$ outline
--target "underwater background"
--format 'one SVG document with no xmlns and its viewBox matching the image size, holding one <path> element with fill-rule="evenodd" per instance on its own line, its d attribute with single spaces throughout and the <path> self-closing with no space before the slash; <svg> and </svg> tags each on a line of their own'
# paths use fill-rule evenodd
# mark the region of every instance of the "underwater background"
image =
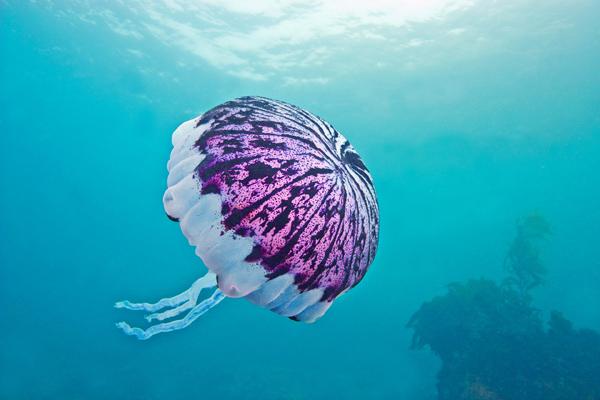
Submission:
<svg viewBox="0 0 600 400">
<path fill-rule="evenodd" d="M 545 322 L 553 310 L 560 310 L 576 329 L 600 330 L 600 109 L 600 2 L 592 0 L 558 1 L 372 1 L 355 5 L 341 1 L 153 1 L 0 1 L 0 211 L 0 399 L 436 399 L 440 360 L 430 351 L 411 348 L 413 332 L 406 324 L 423 303 L 445 293 L 449 283 L 481 278 L 501 281 L 505 275 L 505 257 L 515 236 L 516 222 L 530 214 L 542 215 L 552 229 L 539 250 L 545 269 L 544 283 L 530 293 Z M 205 271 L 177 225 L 166 219 L 162 204 L 172 132 L 179 124 L 223 102 L 244 95 L 268 96 L 301 106 L 329 121 L 353 143 L 374 177 L 382 215 L 378 255 L 362 283 L 341 297 L 317 324 L 296 323 L 242 300 L 228 299 L 186 329 L 141 342 L 118 331 L 113 323 L 127 318 L 141 326 L 144 320 L 112 306 L 118 300 L 150 301 L 179 293 Z"/>
</svg>

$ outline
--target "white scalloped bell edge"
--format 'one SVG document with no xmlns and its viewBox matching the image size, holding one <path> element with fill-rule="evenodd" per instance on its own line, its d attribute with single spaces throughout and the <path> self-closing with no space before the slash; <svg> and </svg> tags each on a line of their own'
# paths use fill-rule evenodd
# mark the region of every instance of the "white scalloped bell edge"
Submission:
<svg viewBox="0 0 600 400">
<path fill-rule="evenodd" d="M 200 136 L 210 128 L 212 121 L 196 127 L 201 116 L 181 124 L 174 132 L 172 138 L 173 147 L 167 167 L 169 172 L 163 203 L 166 213 L 172 218 L 179 220 L 180 226 L 189 243 L 196 248 L 195 254 L 200 257 L 208 269 L 217 275 L 218 286 L 225 296 L 233 298 L 244 298 L 253 303 L 284 316 L 308 323 L 314 322 L 324 315 L 333 302 L 320 300 L 324 289 L 318 288 L 300 293 L 293 281 L 293 275 L 287 273 L 270 280 L 265 277 L 265 270 L 260 264 L 244 261 L 254 247 L 254 239 L 250 237 L 243 237 L 225 229 L 221 212 L 222 201 L 219 194 L 201 194 L 201 180 L 193 173 L 205 156 L 194 145 Z"/>
</svg>

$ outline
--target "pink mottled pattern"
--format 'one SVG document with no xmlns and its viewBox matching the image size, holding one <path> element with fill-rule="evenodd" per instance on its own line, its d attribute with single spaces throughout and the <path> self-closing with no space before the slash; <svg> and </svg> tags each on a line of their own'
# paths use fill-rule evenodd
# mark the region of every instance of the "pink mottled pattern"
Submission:
<svg viewBox="0 0 600 400">
<path fill-rule="evenodd" d="M 202 182 L 202 193 L 219 193 L 222 200 L 222 211 L 225 228 L 254 239 L 255 247 L 246 260 L 261 263 L 271 279 L 285 273 L 293 274 L 295 283 L 301 292 L 316 288 L 324 288 L 323 300 L 331 300 L 361 280 L 375 257 L 378 241 L 379 215 L 376 197 L 371 177 L 360 157 L 346 139 L 330 125 L 314 115 L 290 104 L 261 97 L 243 97 L 218 106 L 203 115 L 197 122 L 197 126 L 209 124 L 210 128 L 199 138 L 195 145 L 206 156 L 196 170 L 196 177 Z"/>
</svg>

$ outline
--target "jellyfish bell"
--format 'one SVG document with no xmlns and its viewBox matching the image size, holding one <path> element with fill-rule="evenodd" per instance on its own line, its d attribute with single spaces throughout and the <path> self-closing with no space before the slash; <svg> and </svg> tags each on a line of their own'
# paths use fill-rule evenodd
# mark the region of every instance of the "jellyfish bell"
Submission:
<svg viewBox="0 0 600 400">
<path fill-rule="evenodd" d="M 182 329 L 227 297 L 244 299 L 294 320 L 311 323 L 323 316 L 336 298 L 360 282 L 374 259 L 378 244 L 379 214 L 375 191 L 370 173 L 348 140 L 326 122 L 309 112 L 287 103 L 260 97 L 242 97 L 217 106 L 204 114 L 179 126 L 172 135 L 173 147 L 167 167 L 169 172 L 163 202 L 168 218 L 179 223 L 183 233 L 209 271 L 182 294 L 153 303 L 117 302 L 116 307 L 149 312 L 148 321 L 162 321 L 187 313 L 183 318 L 153 325 L 146 329 L 133 328 L 123 321 L 117 324 L 125 333 L 146 339 L 158 333 Z M 211 296 L 198 303 L 200 291 L 215 287 Z"/>
</svg>

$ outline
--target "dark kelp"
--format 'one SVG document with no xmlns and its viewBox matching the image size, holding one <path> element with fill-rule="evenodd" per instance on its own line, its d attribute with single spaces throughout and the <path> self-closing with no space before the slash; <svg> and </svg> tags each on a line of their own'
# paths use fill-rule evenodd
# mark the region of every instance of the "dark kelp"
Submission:
<svg viewBox="0 0 600 400">
<path fill-rule="evenodd" d="M 542 216 L 534 215 L 521 220 L 517 225 L 517 234 L 508 251 L 505 264 L 508 275 L 500 284 L 486 278 L 448 285 L 448 293 L 424 303 L 409 321 L 408 326 L 414 330 L 412 347 L 418 349 L 428 346 L 443 362 L 438 375 L 438 399 L 443 400 L 577 400 L 600 399 L 600 333 L 586 329 L 576 330 L 560 312 L 553 311 L 546 326 L 543 321 L 541 311 L 532 305 L 530 291 L 543 282 L 545 270 L 540 258 L 539 243 L 549 235 L 551 229 Z"/>
</svg>

